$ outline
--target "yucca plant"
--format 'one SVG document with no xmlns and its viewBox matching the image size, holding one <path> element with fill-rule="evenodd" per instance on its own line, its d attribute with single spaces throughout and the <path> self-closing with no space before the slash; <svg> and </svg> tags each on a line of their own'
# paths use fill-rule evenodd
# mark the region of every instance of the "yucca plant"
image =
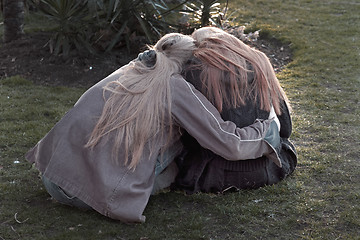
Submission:
<svg viewBox="0 0 360 240">
<path fill-rule="evenodd" d="M 157 1 L 135 0 L 131 1 L 127 0 L 89 0 L 89 8 L 92 14 L 98 21 L 99 30 L 97 33 L 97 41 L 107 40 L 110 36 L 111 40 L 106 44 L 106 51 L 110 51 L 119 41 L 124 40 L 129 47 L 129 40 L 131 35 L 142 35 L 146 37 L 148 42 L 154 42 L 162 34 L 167 31 L 166 26 L 170 25 L 163 21 L 164 18 L 161 13 L 169 10 L 168 6 L 162 1 Z"/>
<path fill-rule="evenodd" d="M 55 54 L 62 54 L 66 56 L 74 46 L 78 50 L 84 49 L 94 53 L 97 47 L 101 51 L 111 51 L 115 46 L 121 42 L 125 42 L 129 50 L 131 38 L 135 36 L 144 36 L 147 42 L 152 43 L 165 33 L 178 30 L 177 26 L 166 19 L 176 8 L 186 2 L 187 0 L 171 8 L 162 0 L 63 0 L 32 0 L 39 10 L 43 14 L 56 24 L 54 31 L 55 33 L 50 42 L 50 49 Z"/>
<path fill-rule="evenodd" d="M 189 24 L 199 25 L 204 26 L 210 23 L 215 24 L 220 18 L 221 13 L 218 1 L 214 0 L 198 0 L 194 1 L 184 0 L 177 4 L 172 4 L 170 6 L 162 0 L 32 0 L 38 8 L 40 12 L 49 18 L 55 25 L 54 34 L 51 39 L 50 44 L 50 50 L 55 54 L 61 54 L 66 57 L 69 54 L 70 50 L 75 48 L 79 51 L 84 50 L 87 52 L 95 53 L 97 49 L 101 52 L 105 51 L 109 52 L 115 47 L 119 45 L 126 45 L 130 52 L 131 46 L 131 42 L 135 39 L 143 38 L 142 43 L 152 43 L 158 39 L 162 35 L 169 32 L 181 31 L 181 25 L 178 21 L 179 10 L 183 5 L 185 8 L 182 12 L 186 14 L 190 17 Z"/>
<path fill-rule="evenodd" d="M 72 48 L 75 48 L 93 52 L 90 41 L 92 33 L 89 24 L 85 19 L 88 15 L 87 6 L 87 0 L 42 0 L 34 2 L 43 15 L 49 18 L 49 20 L 55 24 L 53 31 L 55 32 L 49 41 L 50 51 L 56 55 L 62 54 L 66 57 Z"/>
<path fill-rule="evenodd" d="M 154 42 L 165 33 L 179 31 L 180 27 L 178 22 L 178 18 L 174 17 L 174 14 L 178 14 L 181 6 L 188 2 L 188 0 L 184 0 L 178 4 L 174 4 L 170 6 L 162 0 L 112 0 L 108 1 L 96 0 L 91 0 L 94 1 L 106 3 L 101 5 L 97 5 L 98 9 L 96 12 L 106 14 L 106 16 L 102 18 L 106 23 L 102 25 L 107 29 L 115 32 L 111 41 L 106 50 L 109 51 L 123 38 L 129 47 L 129 38 L 136 36 L 144 36 L 149 44 Z"/>
<path fill-rule="evenodd" d="M 189 22 L 191 25 L 199 27 L 208 26 L 210 25 L 221 26 L 221 20 L 223 16 L 223 13 L 220 7 L 220 4 L 218 0 L 194 0 L 187 4 L 184 4 L 184 9 L 182 12 L 183 14 L 188 16 Z"/>
</svg>

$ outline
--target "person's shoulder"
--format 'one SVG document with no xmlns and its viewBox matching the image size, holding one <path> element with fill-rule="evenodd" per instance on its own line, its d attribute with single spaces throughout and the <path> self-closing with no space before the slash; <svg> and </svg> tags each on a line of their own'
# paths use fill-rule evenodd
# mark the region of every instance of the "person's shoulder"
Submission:
<svg viewBox="0 0 360 240">
<path fill-rule="evenodd" d="M 173 81 L 183 80 L 184 79 L 182 75 L 177 73 L 178 74 L 175 74 L 171 75 L 170 79 L 171 83 Z"/>
<path fill-rule="evenodd" d="M 170 78 L 170 83 L 171 87 L 178 86 L 176 87 L 184 86 L 186 82 L 182 75 L 178 74 L 173 74 Z"/>
<path fill-rule="evenodd" d="M 178 91 L 182 91 L 186 92 L 191 93 L 193 92 L 195 88 L 194 87 L 190 82 L 186 81 L 184 77 L 182 75 L 178 74 L 175 74 L 171 76 L 170 81 L 170 88 L 178 92 Z"/>
</svg>

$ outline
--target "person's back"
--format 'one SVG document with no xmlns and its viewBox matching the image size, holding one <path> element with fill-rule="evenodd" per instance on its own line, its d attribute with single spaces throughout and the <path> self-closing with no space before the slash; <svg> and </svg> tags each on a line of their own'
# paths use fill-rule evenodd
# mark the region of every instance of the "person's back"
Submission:
<svg viewBox="0 0 360 240">
<path fill-rule="evenodd" d="M 221 192 L 233 187 L 237 189 L 256 188 L 266 185 L 277 183 L 294 170 L 296 165 L 296 153 L 294 147 L 288 139 L 290 137 L 292 128 L 290 114 L 286 101 L 286 97 L 278 99 L 279 107 L 277 115 L 280 121 L 280 136 L 282 139 L 282 144 L 278 152 L 282 161 L 282 168 L 279 167 L 270 160 L 265 157 L 242 161 L 230 162 L 210 151 L 201 147 L 190 135 L 185 134 L 182 139 L 186 149 L 185 157 L 179 160 L 180 171 L 175 184 L 175 188 L 183 189 L 190 193 L 201 191 L 204 192 Z M 186 80 L 190 82 L 207 97 L 219 110 L 223 119 L 234 122 L 239 127 L 246 126 L 253 123 L 258 119 L 269 119 L 270 110 L 265 110 L 257 91 L 255 80 L 254 67 L 246 60 L 242 66 L 235 66 L 237 70 L 231 69 L 231 58 L 227 64 L 225 70 L 220 71 L 207 62 L 215 62 L 208 59 L 209 54 L 205 51 L 200 51 L 203 61 L 196 59 L 189 63 L 184 74 Z M 226 51 L 207 42 L 206 47 L 210 46 L 212 55 L 216 55 L 216 51 L 221 52 L 221 58 L 226 59 L 227 55 Z M 246 86 L 249 90 L 245 91 L 238 91 L 234 85 L 241 81 L 248 81 L 242 86 Z M 229 96 L 243 94 L 238 104 L 231 104 L 232 99 L 228 100 Z M 232 81 L 231 76 L 233 72 L 242 72 L 243 76 L 237 74 Z M 217 76 L 221 79 L 209 80 L 213 75 Z M 240 61 L 246 58 L 240 57 Z"/>
</svg>

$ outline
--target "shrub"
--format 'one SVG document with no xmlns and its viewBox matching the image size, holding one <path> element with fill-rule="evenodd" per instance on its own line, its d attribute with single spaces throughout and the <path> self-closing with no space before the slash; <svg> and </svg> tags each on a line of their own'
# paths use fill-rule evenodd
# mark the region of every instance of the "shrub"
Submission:
<svg viewBox="0 0 360 240">
<path fill-rule="evenodd" d="M 182 32 L 191 33 L 193 28 L 206 25 L 219 25 L 221 17 L 221 11 L 217 0 L 186 0 L 174 1 L 177 3 L 167 3 L 163 0 L 31 0 L 38 12 L 46 17 L 55 24 L 53 29 L 54 33 L 50 40 L 50 50 L 53 54 L 58 55 L 68 56 L 71 50 L 75 49 L 79 52 L 83 52 L 95 54 L 98 52 L 111 51 L 114 47 L 121 46 L 126 46 L 130 52 L 132 42 L 137 42 L 137 46 L 147 43 L 152 43 L 165 33 L 172 32 Z M 185 22 L 178 21 L 182 15 Z"/>
</svg>

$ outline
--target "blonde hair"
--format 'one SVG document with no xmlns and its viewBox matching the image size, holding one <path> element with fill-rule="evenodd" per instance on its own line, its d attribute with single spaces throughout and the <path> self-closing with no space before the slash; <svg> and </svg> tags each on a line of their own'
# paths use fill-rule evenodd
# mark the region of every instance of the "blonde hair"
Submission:
<svg viewBox="0 0 360 240">
<path fill-rule="evenodd" d="M 194 46 L 194 41 L 190 36 L 174 33 L 170 33 L 161 38 L 153 48 L 156 53 L 156 62 L 154 66 L 148 67 L 139 60 L 132 61 L 128 66 L 124 67 L 122 74 L 119 79 L 108 84 L 103 90 L 110 92 L 110 96 L 106 101 L 101 115 L 93 130 L 86 146 L 93 148 L 100 140 L 104 136 L 112 132 L 116 132 L 113 151 L 113 154 L 119 155 L 120 145 L 125 144 L 125 159 L 124 163 L 131 169 L 135 169 L 143 154 L 145 145 L 150 142 L 153 146 L 160 143 L 153 141 L 156 137 L 161 136 L 161 143 L 168 143 L 171 137 L 172 132 L 171 111 L 171 98 L 169 81 L 172 74 L 176 74 L 181 72 L 183 63 L 191 57 Z M 169 131 L 168 139 L 164 139 L 165 131 Z M 154 148 L 150 147 L 150 151 Z"/>
<path fill-rule="evenodd" d="M 253 94 L 254 102 L 259 98 L 260 108 L 267 111 L 273 106 L 277 114 L 281 114 L 280 100 L 288 100 L 276 76 L 270 61 L 264 53 L 250 47 L 234 36 L 218 28 L 212 27 L 204 27 L 194 32 L 192 36 L 197 41 L 197 48 L 194 52 L 194 56 L 202 61 L 199 68 L 202 70 L 200 76 L 203 88 L 202 91 L 218 109 L 220 113 L 224 105 L 230 107 L 237 107 L 244 104 L 247 97 Z M 247 77 L 250 72 L 254 72 L 254 81 L 250 84 Z M 254 69 L 250 70 L 248 64 Z"/>
</svg>

